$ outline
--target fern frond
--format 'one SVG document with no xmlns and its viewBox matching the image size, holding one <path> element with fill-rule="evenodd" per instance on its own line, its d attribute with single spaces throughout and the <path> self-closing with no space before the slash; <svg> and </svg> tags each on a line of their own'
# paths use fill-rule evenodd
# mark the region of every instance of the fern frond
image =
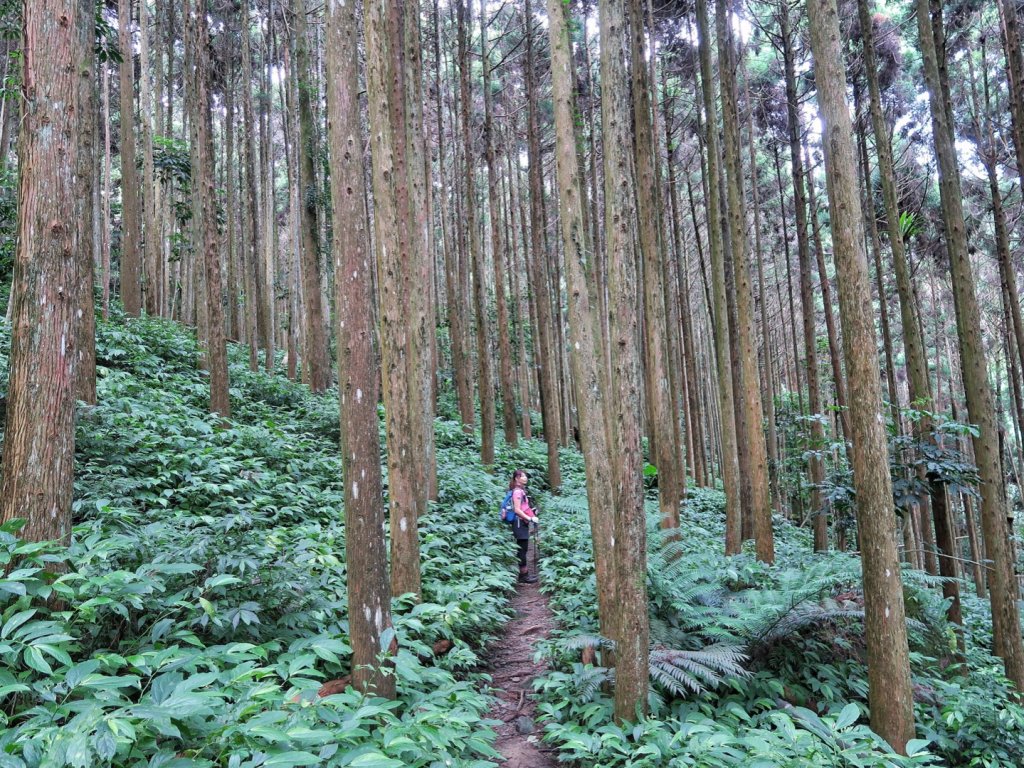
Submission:
<svg viewBox="0 0 1024 768">
<path fill-rule="evenodd" d="M 590 648 L 595 650 L 605 648 L 614 648 L 614 641 L 599 635 L 594 635 L 580 634 L 563 638 L 558 642 L 559 646 L 565 650 L 577 651 L 586 648 Z"/>
<path fill-rule="evenodd" d="M 741 647 L 728 645 L 711 645 L 698 650 L 681 650 L 665 648 L 652 649 L 650 657 L 650 671 L 652 679 L 675 695 L 684 696 L 688 693 L 701 693 L 720 684 L 725 677 L 744 677 L 749 674 L 742 664 L 748 657 Z"/>
</svg>

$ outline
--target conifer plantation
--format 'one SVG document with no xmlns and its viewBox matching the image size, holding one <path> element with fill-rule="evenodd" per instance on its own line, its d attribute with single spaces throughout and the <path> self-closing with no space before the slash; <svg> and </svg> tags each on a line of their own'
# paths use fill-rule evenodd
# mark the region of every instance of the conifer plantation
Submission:
<svg viewBox="0 0 1024 768">
<path fill-rule="evenodd" d="M 594 767 L 609 768 L 1024 766 L 1024 306 L 1024 3 L 916 0 L 359 0 L 0 0 L 0 768 Z"/>
</svg>

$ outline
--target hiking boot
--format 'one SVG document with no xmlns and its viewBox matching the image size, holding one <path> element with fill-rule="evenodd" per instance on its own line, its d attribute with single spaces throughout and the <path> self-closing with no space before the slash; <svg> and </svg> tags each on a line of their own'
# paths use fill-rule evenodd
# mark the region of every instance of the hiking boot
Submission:
<svg viewBox="0 0 1024 768">
<path fill-rule="evenodd" d="M 520 574 L 518 578 L 518 583 L 524 583 L 529 584 L 536 583 L 538 580 L 537 576 L 532 576 L 528 574 Z"/>
</svg>

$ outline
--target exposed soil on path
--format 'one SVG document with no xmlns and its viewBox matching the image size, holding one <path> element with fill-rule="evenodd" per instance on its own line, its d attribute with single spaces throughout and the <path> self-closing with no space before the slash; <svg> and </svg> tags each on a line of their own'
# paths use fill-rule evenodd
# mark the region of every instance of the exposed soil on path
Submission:
<svg viewBox="0 0 1024 768">
<path fill-rule="evenodd" d="M 540 743 L 540 729 L 534 721 L 536 705 L 531 696 L 533 679 L 546 671 L 546 663 L 534 663 L 533 659 L 537 641 L 546 637 L 553 626 L 553 619 L 545 597 L 535 584 L 517 584 L 517 590 L 510 602 L 516 613 L 514 618 L 506 625 L 502 634 L 489 649 L 488 661 L 493 680 L 492 684 L 497 701 L 489 713 L 489 717 L 502 722 L 496 729 L 498 737 L 494 746 L 504 757 L 502 768 L 543 768 L 558 766 L 555 754 Z"/>
</svg>

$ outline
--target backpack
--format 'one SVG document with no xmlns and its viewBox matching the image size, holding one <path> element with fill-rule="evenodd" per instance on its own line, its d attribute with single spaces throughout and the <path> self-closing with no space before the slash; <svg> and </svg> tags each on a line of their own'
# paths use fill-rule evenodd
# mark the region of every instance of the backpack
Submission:
<svg viewBox="0 0 1024 768">
<path fill-rule="evenodd" d="M 512 499 L 513 497 L 514 489 L 508 491 L 505 495 L 500 507 L 500 518 L 502 522 L 513 523 L 516 519 L 516 515 Z"/>
</svg>

